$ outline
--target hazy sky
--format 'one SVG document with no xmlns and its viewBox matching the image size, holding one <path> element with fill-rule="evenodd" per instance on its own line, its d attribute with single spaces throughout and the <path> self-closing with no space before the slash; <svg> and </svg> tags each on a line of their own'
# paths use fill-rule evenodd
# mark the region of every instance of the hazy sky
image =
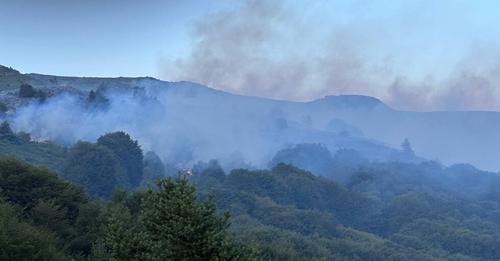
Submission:
<svg viewBox="0 0 500 261">
<path fill-rule="evenodd" d="M 0 0 L 0 64 L 11 66 L 21 71 L 61 75 L 92 76 L 152 76 L 167 80 L 191 80 L 236 93 L 291 100 L 308 100 L 331 94 L 363 94 L 377 96 L 397 108 L 424 110 L 468 109 L 477 110 L 500 110 L 500 98 L 500 1 L 315 1 L 311 0 L 295 1 L 146 1 Z"/>
</svg>

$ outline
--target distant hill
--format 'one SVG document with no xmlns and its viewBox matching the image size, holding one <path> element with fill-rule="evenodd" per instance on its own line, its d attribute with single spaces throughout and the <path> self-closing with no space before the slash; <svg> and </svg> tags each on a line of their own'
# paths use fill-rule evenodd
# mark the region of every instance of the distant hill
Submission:
<svg viewBox="0 0 500 261">
<path fill-rule="evenodd" d="M 196 161 L 217 158 L 225 165 L 234 165 L 234 161 L 263 166 L 281 149 L 302 143 L 322 143 L 333 153 L 340 149 L 354 149 L 368 160 L 390 161 L 403 150 L 398 147 L 407 137 L 417 155 L 429 159 L 436 159 L 446 164 L 469 163 L 487 170 L 499 170 L 500 140 L 500 112 L 415 112 L 394 110 L 376 98 L 356 95 L 329 96 L 309 102 L 292 102 L 237 95 L 217 90 L 191 82 L 167 82 L 148 77 L 124 78 L 63 77 L 37 74 L 22 74 L 6 67 L 0 67 L 0 101 L 10 108 L 5 117 L 9 119 L 16 131 L 29 131 L 34 138 L 49 139 L 64 143 L 73 142 L 79 139 L 91 140 L 106 132 L 122 129 L 134 136 L 148 149 L 155 150 L 164 160 L 191 164 Z M 22 98 L 16 92 L 21 83 L 26 83 L 47 94 L 47 100 L 42 103 L 33 104 L 32 99 Z M 85 103 L 91 91 L 97 91 L 109 100 L 108 107 L 100 111 Z M 73 100 L 62 100 L 62 95 L 73 97 Z M 58 109 L 65 117 L 56 117 Z"/>
<path fill-rule="evenodd" d="M 18 89 L 20 85 L 30 78 L 23 74 L 22 74 L 18 71 L 9 67 L 4 66 L 0 65 L 0 91 L 7 91 L 14 90 Z"/>
</svg>

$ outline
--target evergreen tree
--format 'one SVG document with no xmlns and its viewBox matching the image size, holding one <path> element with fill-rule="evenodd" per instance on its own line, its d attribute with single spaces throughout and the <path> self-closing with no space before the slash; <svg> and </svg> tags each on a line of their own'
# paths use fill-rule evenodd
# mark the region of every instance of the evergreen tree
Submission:
<svg viewBox="0 0 500 261">
<path fill-rule="evenodd" d="M 117 211 L 111 217 L 106 238 L 106 244 L 112 257 L 119 260 L 123 258 L 147 260 L 240 260 L 245 258 L 241 252 L 232 241 L 227 231 L 229 214 L 218 216 L 215 206 L 211 198 L 198 204 L 195 189 L 185 177 L 180 176 L 176 178 L 168 178 L 159 182 L 157 190 L 149 192 L 145 199 L 141 214 L 135 219 L 140 222 L 133 222 L 130 212 L 122 207 L 117 207 Z"/>
<path fill-rule="evenodd" d="M 406 137 L 405 139 L 401 145 L 401 147 L 404 153 L 408 155 L 413 155 L 415 154 L 409 141 Z"/>
<path fill-rule="evenodd" d="M 150 250 L 153 242 L 150 241 L 150 238 L 143 227 L 142 223 L 138 222 L 137 217 L 132 215 L 129 209 L 125 206 L 125 202 L 115 202 L 110 208 L 108 220 L 108 224 L 106 228 L 106 233 L 103 242 L 106 251 L 100 253 L 101 259 L 106 260 L 161 260 L 152 255 Z"/>
<path fill-rule="evenodd" d="M 163 259 L 184 260 L 230 260 L 239 258 L 239 253 L 230 240 L 226 230 L 229 225 L 228 220 L 229 216 L 226 212 L 223 217 L 217 216 L 215 205 L 211 198 L 199 204 L 196 201 L 196 192 L 194 187 L 190 185 L 185 177 L 179 175 L 176 179 L 168 178 L 161 181 L 158 186 L 158 191 L 151 194 L 146 202 L 147 206 L 144 211 L 144 224 L 153 241 L 155 242 L 153 252 Z"/>
</svg>

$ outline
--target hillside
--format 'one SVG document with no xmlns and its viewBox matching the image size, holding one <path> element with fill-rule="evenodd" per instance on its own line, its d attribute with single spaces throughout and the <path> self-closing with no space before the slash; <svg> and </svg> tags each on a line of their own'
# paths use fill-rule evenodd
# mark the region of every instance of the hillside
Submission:
<svg viewBox="0 0 500 261">
<path fill-rule="evenodd" d="M 469 166 L 454 166 L 448 169 L 431 161 L 419 164 L 388 163 L 368 164 L 361 169 L 352 171 L 347 185 L 313 175 L 290 165 L 280 164 L 269 170 L 234 170 L 226 175 L 217 165 L 213 163 L 194 171 L 193 179 L 202 194 L 209 192 L 214 193 L 219 208 L 231 210 L 233 229 L 244 243 L 252 242 L 263 253 L 267 260 L 312 260 L 325 257 L 352 260 L 496 260 L 500 255 L 497 250 L 500 243 L 499 224 L 497 218 L 500 209 L 498 194 L 491 184 L 499 184 L 499 175 L 480 171 Z M 471 179 L 477 180 L 475 184 L 470 183 Z"/>
<path fill-rule="evenodd" d="M 498 174 L 479 170 L 470 165 L 455 165 L 447 167 L 435 162 L 417 159 L 413 156 L 393 162 L 371 162 L 353 149 L 342 149 L 332 154 L 325 145 L 305 143 L 280 150 L 269 162 L 269 169 L 235 169 L 226 173 L 215 160 L 195 163 L 192 170 L 178 172 L 178 183 L 188 182 L 196 186 L 191 189 L 172 190 L 175 195 L 171 200 L 195 198 L 181 196 L 184 192 L 194 193 L 195 187 L 200 200 L 213 197 L 214 207 L 203 205 L 203 209 L 229 211 L 231 225 L 228 229 L 232 239 L 241 250 L 250 249 L 253 254 L 264 260 L 320 260 L 330 258 L 353 260 L 450 260 L 495 260 L 499 258 L 500 226 L 497 219 L 500 212 L 500 197 L 496 188 L 500 181 Z M 141 255 L 148 250 L 146 242 L 143 212 L 148 210 L 147 198 L 155 193 L 150 188 L 160 179 L 172 182 L 166 175 L 175 175 L 176 171 L 168 171 L 159 157 L 150 152 L 143 154 L 140 145 L 124 132 L 109 133 L 99 137 L 95 143 L 80 142 L 66 148 L 50 143 L 32 141 L 26 133 L 14 134 L 4 122 L 1 129 L 0 142 L 1 152 L 57 171 L 58 176 L 43 168 L 36 168 L 11 158 L 0 158 L 0 219 L 12 225 L 6 230 L 8 241 L 22 237 L 38 247 L 46 255 Z M 4 247 L 8 253 L 33 257 L 35 252 Z M 115 241 L 131 245 L 124 248 L 116 248 Z M 291 163 L 314 172 L 312 173 L 281 162 Z M 175 218 L 160 219 L 170 224 L 175 224 Z M 412 153 L 407 146 L 400 156 Z M 101 250 L 99 244 L 107 244 L 107 250 Z M 26 249 L 30 244 L 21 244 L 19 248 Z M 181 219 L 198 222 L 190 217 Z M 57 224 L 46 221 L 58 219 Z M 173 183 L 164 188 L 172 189 Z M 62 182 L 62 178 L 74 184 Z M 141 248 L 137 252 L 132 246 Z"/>
<path fill-rule="evenodd" d="M 231 212 L 230 223 L 223 225 L 225 242 L 217 248 L 233 246 L 240 252 L 239 260 L 310 260 L 338 259 L 348 260 L 497 260 L 500 256 L 500 225 L 498 218 L 500 211 L 500 198 L 496 186 L 500 181 L 498 174 L 481 171 L 469 165 L 442 166 L 434 162 L 412 163 L 366 163 L 360 168 L 353 165 L 342 170 L 348 178 L 343 184 L 282 163 L 270 169 L 262 170 L 236 169 L 226 174 L 216 161 L 195 164 L 191 174 L 164 179 L 156 189 L 142 187 L 136 190 L 116 189 L 112 197 L 94 200 L 77 187 L 82 184 L 87 192 L 95 192 L 107 184 L 106 179 L 114 174 L 102 169 L 103 164 L 88 157 L 90 150 L 72 163 L 80 172 L 69 172 L 62 175 L 77 184 L 70 184 L 44 168 L 37 168 L 11 158 L 0 158 L 0 226 L 2 227 L 0 257 L 33 259 L 41 256 L 53 260 L 64 260 L 70 257 L 80 257 L 109 259 L 109 255 L 122 257 L 141 256 L 147 253 L 161 255 L 167 253 L 150 247 L 167 240 L 191 246 L 200 236 L 199 229 L 217 229 L 219 222 L 227 222 L 214 216 L 223 211 Z M 157 236 L 158 227 L 175 236 L 166 238 Z M 97 178 L 93 176 L 96 168 L 102 170 Z M 191 252 L 168 252 L 185 256 Z M 148 226 L 149 222 L 156 222 L 153 231 Z M 86 173 L 83 179 L 75 179 L 80 173 Z"/>
<path fill-rule="evenodd" d="M 281 149 L 301 143 L 324 143 L 333 153 L 339 149 L 355 149 L 369 160 L 388 161 L 400 158 L 400 145 L 407 137 L 417 156 L 438 160 L 446 164 L 469 163 L 484 169 L 496 171 L 500 168 L 496 155 L 500 155 L 500 133 L 494 131 L 500 127 L 500 112 L 415 112 L 394 110 L 376 98 L 364 96 L 350 95 L 331 96 L 308 102 L 293 102 L 235 95 L 190 82 L 166 82 L 151 78 L 94 78 L 64 77 L 34 74 L 20 74 L 9 70 L 0 77 L 0 101 L 10 108 L 7 117 L 15 130 L 30 132 L 35 139 L 48 139 L 67 144 L 80 139 L 92 141 L 105 132 L 124 130 L 130 133 L 141 142 L 146 149 L 155 151 L 166 161 L 190 165 L 199 160 L 219 159 L 224 166 L 232 166 L 245 163 L 259 167 L 266 166 L 268 159 Z M 21 82 L 28 83 L 49 98 L 42 103 L 30 103 L 33 99 L 19 97 L 12 85 Z M 109 106 L 101 110 L 89 110 L 85 103 L 90 91 L 95 91 L 107 99 Z M 65 117 L 54 118 L 54 111 L 64 111 Z M 95 122 L 100 122 L 93 128 Z"/>
</svg>

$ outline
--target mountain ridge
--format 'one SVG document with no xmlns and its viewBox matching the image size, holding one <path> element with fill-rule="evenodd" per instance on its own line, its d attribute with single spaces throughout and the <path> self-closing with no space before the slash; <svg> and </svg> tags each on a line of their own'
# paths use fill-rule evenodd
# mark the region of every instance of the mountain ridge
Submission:
<svg viewBox="0 0 500 261">
<path fill-rule="evenodd" d="M 0 64 L 0 68 L 10 69 L 12 72 L 16 72 L 20 78 L 23 77 L 22 81 L 33 85 L 38 88 L 44 88 L 47 80 L 48 81 L 56 79 L 60 81 L 75 81 L 94 82 L 93 84 L 101 83 L 107 81 L 111 81 L 119 83 L 124 83 L 128 82 L 132 84 L 138 81 L 148 80 L 159 83 L 166 86 L 174 84 L 178 85 L 180 87 L 184 86 L 193 87 L 200 87 L 208 89 L 212 91 L 243 97 L 263 99 L 271 101 L 295 103 L 311 103 L 323 101 L 331 102 L 344 105 L 352 104 L 356 106 L 360 106 L 352 103 L 356 102 L 370 106 L 374 106 L 378 104 L 388 107 L 390 107 L 378 98 L 372 96 L 348 94 L 332 95 L 328 95 L 308 101 L 294 101 L 282 99 L 275 99 L 257 96 L 239 94 L 219 89 L 191 81 L 175 81 L 177 82 L 162 80 L 151 76 L 129 77 L 124 76 L 114 77 L 73 76 L 62 76 L 46 74 L 32 73 L 22 73 L 9 67 Z M 3 90 L 2 86 L 0 84 L 0 90 Z M 0 73 L 4 70 L 2 69 Z"/>
<path fill-rule="evenodd" d="M 75 109 L 70 107 L 47 108 L 52 106 L 71 106 L 66 103 L 33 105 L 31 99 L 20 98 L 12 84 L 26 82 L 37 88 L 50 91 L 49 100 L 61 93 L 77 94 L 83 101 L 91 91 L 103 90 L 113 97 L 121 96 L 125 93 L 145 92 L 146 101 L 152 97 L 151 103 L 143 104 L 134 100 L 136 111 L 126 122 L 118 122 L 99 131 L 105 132 L 121 126 L 136 136 L 150 135 L 151 131 L 144 130 L 132 122 L 150 121 L 151 114 L 156 116 L 155 121 L 147 123 L 163 125 L 161 133 L 183 136 L 187 129 L 164 132 L 173 128 L 163 121 L 188 127 L 189 141 L 215 148 L 217 142 L 224 144 L 214 156 L 223 153 L 223 148 L 234 150 L 239 147 L 258 147 L 262 152 L 253 151 L 249 157 L 255 159 L 268 157 L 284 147 L 300 143 L 325 143 L 333 153 L 340 147 L 364 150 L 370 158 L 381 159 L 391 157 L 392 151 L 373 149 L 381 145 L 396 151 L 404 139 L 409 139 L 416 154 L 428 159 L 439 160 L 446 164 L 469 163 L 486 170 L 500 170 L 500 164 L 495 156 L 500 154 L 500 134 L 494 130 L 500 129 L 500 112 L 484 111 L 445 111 L 425 112 L 401 111 L 390 107 L 377 98 L 360 95 L 346 95 L 328 96 L 308 102 L 279 100 L 235 94 L 188 81 L 174 82 L 164 81 L 150 77 L 122 77 L 112 78 L 90 77 L 65 77 L 37 74 L 22 74 L 10 68 L 8 76 L 0 76 L 0 101 L 12 109 L 6 114 L 15 119 L 14 127 L 19 131 L 34 131 L 43 136 L 60 138 L 64 133 L 60 131 L 47 131 L 50 122 L 45 122 L 39 118 L 42 110 L 48 117 L 55 108 L 66 112 Z M 123 102 L 123 97 L 116 101 L 115 115 L 110 111 L 106 115 L 108 121 L 115 122 L 126 115 L 125 108 L 131 105 Z M 78 139 L 92 139 L 101 134 L 89 129 L 84 132 L 69 135 Z M 146 146 L 155 147 L 155 141 L 140 140 Z M 71 118 L 59 125 L 65 126 L 74 122 Z M 246 144 L 250 136 L 258 142 Z M 25 115 L 21 118 L 17 115 L 21 108 Z M 80 112 L 74 111 L 74 117 L 80 118 Z M 366 145 L 378 143 L 374 148 Z M 263 145 L 268 143 L 274 144 L 270 147 Z M 33 110 L 26 110 L 30 105 Z M 351 135 L 343 137 L 342 133 Z M 11 84 L 6 88 L 5 83 Z"/>
</svg>

